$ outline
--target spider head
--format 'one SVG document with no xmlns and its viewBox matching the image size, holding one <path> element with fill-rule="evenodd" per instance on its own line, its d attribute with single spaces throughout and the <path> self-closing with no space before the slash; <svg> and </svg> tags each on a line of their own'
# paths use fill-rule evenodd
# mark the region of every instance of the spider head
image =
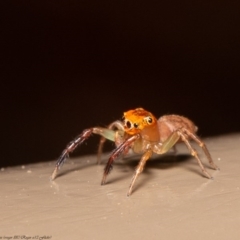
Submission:
<svg viewBox="0 0 240 240">
<path fill-rule="evenodd" d="M 139 133 L 143 130 L 147 128 L 149 128 L 153 126 L 156 126 L 157 121 L 153 114 L 147 111 L 142 108 L 136 108 L 136 109 L 125 112 L 124 113 L 123 119 L 125 132 L 130 135 L 138 134 Z"/>
</svg>

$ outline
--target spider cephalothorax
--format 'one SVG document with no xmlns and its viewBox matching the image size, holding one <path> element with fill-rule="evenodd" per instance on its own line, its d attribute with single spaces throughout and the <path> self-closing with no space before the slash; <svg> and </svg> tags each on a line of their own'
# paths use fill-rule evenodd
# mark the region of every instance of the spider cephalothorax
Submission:
<svg viewBox="0 0 240 240">
<path fill-rule="evenodd" d="M 147 111 L 142 108 L 138 108 L 134 110 L 130 110 L 124 113 L 123 122 L 124 120 L 124 131 L 128 134 L 130 135 L 141 134 L 142 138 L 151 142 L 154 142 L 159 141 L 160 137 L 160 133 L 158 129 L 158 124 L 157 120 L 154 115 L 150 112 Z"/>
<path fill-rule="evenodd" d="M 124 131 L 130 135 L 136 134 L 141 132 L 143 129 L 148 128 L 152 126 L 157 124 L 157 120 L 153 115 L 153 114 L 147 111 L 142 108 L 138 108 L 134 110 L 130 110 L 126 112 L 124 112 L 123 120 L 124 124 Z"/>
<path fill-rule="evenodd" d="M 92 133 L 102 136 L 99 147 L 98 156 L 100 158 L 103 145 L 106 139 L 115 142 L 116 148 L 111 154 L 104 171 L 102 182 L 102 184 L 105 184 L 107 176 L 112 168 L 112 165 L 115 159 L 121 154 L 127 154 L 130 148 L 136 153 L 141 153 L 142 156 L 134 174 L 128 192 L 128 197 L 132 192 L 133 186 L 138 176 L 143 170 L 147 160 L 151 157 L 152 153 L 163 154 L 170 150 L 176 143 L 181 141 L 185 143 L 190 152 L 196 159 L 202 171 L 207 178 L 212 178 L 203 165 L 196 150 L 191 145 L 189 140 L 193 140 L 200 146 L 207 157 L 210 164 L 214 169 L 219 169 L 214 163 L 207 148 L 204 143 L 196 134 L 197 128 L 192 121 L 184 117 L 177 115 L 164 115 L 157 120 L 153 114 L 141 108 L 137 108 L 135 109 L 124 112 L 123 121 L 116 121 L 110 124 L 108 128 L 96 127 L 85 129 L 82 133 L 69 143 L 57 161 L 55 169 L 51 177 L 52 181 L 56 176 L 57 172 L 68 156 L 75 148 L 83 143 L 86 139 L 90 137 Z"/>
</svg>

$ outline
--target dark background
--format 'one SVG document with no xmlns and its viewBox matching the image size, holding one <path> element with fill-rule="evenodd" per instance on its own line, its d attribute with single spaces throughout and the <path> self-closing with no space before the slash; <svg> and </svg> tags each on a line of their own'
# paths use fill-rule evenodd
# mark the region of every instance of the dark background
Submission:
<svg viewBox="0 0 240 240">
<path fill-rule="evenodd" d="M 158 1 L 100 1 L 94 0 L 82 1 L 78 0 L 58 1 L 1 1 L 1 73 L 1 166 L 7 166 L 56 159 L 68 142 L 86 128 L 98 125 L 104 126 L 117 119 L 121 119 L 123 111 L 142 106 L 158 116 L 172 113 L 184 115 L 192 119 L 199 127 L 199 136 L 206 137 L 240 131 L 239 103 L 240 23 L 239 16 L 240 10 L 238 1 L 189 1 Z M 98 137 L 93 137 L 76 154 L 96 153 Z"/>
</svg>

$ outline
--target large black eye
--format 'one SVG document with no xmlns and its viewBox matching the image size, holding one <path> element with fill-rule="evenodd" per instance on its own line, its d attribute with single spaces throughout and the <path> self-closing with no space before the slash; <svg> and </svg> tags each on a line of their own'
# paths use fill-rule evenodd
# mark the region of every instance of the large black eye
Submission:
<svg viewBox="0 0 240 240">
<path fill-rule="evenodd" d="M 138 128 L 138 124 L 136 123 L 134 123 L 134 128 Z"/>
<path fill-rule="evenodd" d="M 127 121 L 126 124 L 127 128 L 130 128 L 128 129 L 132 128 L 132 125 L 130 121 Z"/>
</svg>

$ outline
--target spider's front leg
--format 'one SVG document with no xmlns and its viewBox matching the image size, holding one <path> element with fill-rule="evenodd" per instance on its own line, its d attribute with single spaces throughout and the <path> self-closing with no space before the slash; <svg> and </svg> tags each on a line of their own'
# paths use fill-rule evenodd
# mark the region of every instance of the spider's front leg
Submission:
<svg viewBox="0 0 240 240">
<path fill-rule="evenodd" d="M 77 147 L 81 145 L 84 141 L 90 137 L 92 133 L 100 135 L 105 138 L 111 141 L 115 141 L 115 131 L 105 128 L 98 127 L 94 127 L 94 128 L 85 129 L 85 130 L 72 141 L 71 141 L 63 151 L 58 160 L 56 163 L 55 168 L 52 174 L 50 179 L 53 180 L 54 180 L 60 167 L 64 164 L 65 160 L 69 157 L 69 153 L 73 152 Z"/>
<path fill-rule="evenodd" d="M 134 143 L 138 138 L 139 140 L 140 136 L 139 134 L 131 136 L 127 139 L 114 150 L 111 155 L 104 170 L 104 172 L 102 180 L 101 185 L 104 185 L 106 182 L 107 175 L 109 174 L 112 168 L 112 164 L 113 162 L 118 156 L 126 151 L 126 149 L 130 148 L 133 142 Z"/>
</svg>

